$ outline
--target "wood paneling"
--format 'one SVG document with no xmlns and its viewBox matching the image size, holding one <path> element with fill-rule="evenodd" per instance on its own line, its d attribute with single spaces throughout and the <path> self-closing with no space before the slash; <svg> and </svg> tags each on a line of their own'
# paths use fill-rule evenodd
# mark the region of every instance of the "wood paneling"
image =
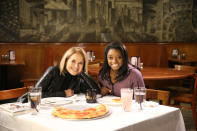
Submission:
<svg viewBox="0 0 197 131">
<path fill-rule="evenodd" d="M 0 55 L 5 54 L 7 54 L 9 50 L 14 50 L 16 55 L 16 61 L 25 61 L 25 66 L 8 66 L 7 71 L 7 78 L 8 80 L 7 85 L 10 89 L 11 88 L 21 87 L 22 84 L 19 81 L 24 78 L 34 77 L 37 78 L 42 74 L 41 68 L 43 65 L 44 54 L 43 49 L 44 49 L 43 46 L 39 45 L 20 44 L 0 44 Z"/>
<path fill-rule="evenodd" d="M 103 59 L 104 57 L 104 50 L 107 43 L 35 43 L 20 43 L 16 44 L 8 43 L 1 43 L 0 46 L 0 55 L 8 53 L 9 50 L 14 50 L 16 53 L 16 61 L 25 60 L 26 65 L 23 67 L 8 67 L 8 86 L 11 88 L 18 87 L 22 85 L 18 82 L 22 79 L 25 78 L 38 78 L 41 76 L 48 66 L 53 65 L 59 62 L 64 52 L 69 48 L 75 46 L 79 46 L 83 47 L 86 51 L 90 50 L 94 51 L 97 60 L 98 59 Z M 197 60 L 197 44 L 183 44 L 163 44 L 147 43 L 149 44 L 143 43 L 125 43 L 126 46 L 128 51 L 129 58 L 132 56 L 140 56 L 141 58 L 141 62 L 143 62 L 145 67 L 146 66 L 167 66 L 167 59 L 171 57 L 171 55 L 172 49 L 177 48 L 182 52 L 186 53 L 186 59 L 193 59 Z"/>
<path fill-rule="evenodd" d="M 197 61 L 197 43 L 175 43 L 173 44 L 168 44 L 164 45 L 168 48 L 166 48 L 167 50 L 168 58 L 169 60 L 172 56 L 172 50 L 174 49 L 178 49 L 180 54 L 185 53 L 186 55 L 185 59 L 188 61 Z"/>
<path fill-rule="evenodd" d="M 143 64 L 144 66 L 159 67 L 167 67 L 168 65 L 167 52 L 165 47 L 161 45 L 140 45 L 140 52 L 141 62 L 145 63 Z"/>
</svg>

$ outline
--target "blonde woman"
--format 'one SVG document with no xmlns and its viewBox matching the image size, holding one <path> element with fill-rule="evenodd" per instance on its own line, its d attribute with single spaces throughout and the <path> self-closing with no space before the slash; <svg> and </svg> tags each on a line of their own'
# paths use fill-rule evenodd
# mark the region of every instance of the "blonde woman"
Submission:
<svg viewBox="0 0 197 131">
<path fill-rule="evenodd" d="M 59 66 L 60 67 L 56 66 L 49 67 L 42 77 L 40 79 L 36 85 L 35 87 L 40 86 L 42 87 L 42 97 L 69 97 L 73 95 L 75 93 L 85 93 L 87 90 L 92 89 L 96 89 L 97 93 L 99 93 L 99 89 L 96 83 L 86 74 L 88 70 L 88 61 L 86 53 L 82 48 L 78 47 L 72 47 L 65 52 L 60 62 Z"/>
</svg>

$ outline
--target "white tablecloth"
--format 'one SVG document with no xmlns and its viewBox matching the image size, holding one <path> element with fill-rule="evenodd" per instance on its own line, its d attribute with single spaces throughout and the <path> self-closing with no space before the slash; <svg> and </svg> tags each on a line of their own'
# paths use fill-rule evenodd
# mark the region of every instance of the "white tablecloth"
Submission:
<svg viewBox="0 0 197 131">
<path fill-rule="evenodd" d="M 115 130 L 124 131 L 185 131 L 185 127 L 182 115 L 179 109 L 171 107 L 165 106 L 160 105 L 156 107 L 147 107 L 142 109 L 144 110 L 140 110 L 133 104 L 131 112 L 124 112 L 121 106 L 110 106 L 112 113 L 108 116 L 100 119 L 90 120 L 69 120 L 53 117 L 51 114 L 52 108 L 41 108 L 39 113 L 36 115 L 32 115 L 31 113 L 13 117 L 4 111 L 0 111 L 0 129 L 9 129 L 15 131 L 63 131 L 67 130 L 72 131 L 111 131 Z"/>
</svg>

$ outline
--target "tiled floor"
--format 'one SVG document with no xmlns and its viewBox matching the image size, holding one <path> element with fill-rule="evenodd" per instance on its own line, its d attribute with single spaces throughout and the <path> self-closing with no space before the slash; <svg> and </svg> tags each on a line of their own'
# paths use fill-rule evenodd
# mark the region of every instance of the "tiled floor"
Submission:
<svg viewBox="0 0 197 131">
<path fill-rule="evenodd" d="M 184 119 L 186 130 L 187 131 L 196 131 L 193 120 L 192 115 L 192 111 L 190 110 L 181 109 L 182 114 Z"/>
</svg>

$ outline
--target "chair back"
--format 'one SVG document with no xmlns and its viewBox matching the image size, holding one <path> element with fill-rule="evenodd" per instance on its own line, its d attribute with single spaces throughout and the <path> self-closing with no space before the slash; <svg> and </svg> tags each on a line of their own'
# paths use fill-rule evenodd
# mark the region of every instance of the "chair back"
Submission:
<svg viewBox="0 0 197 131">
<path fill-rule="evenodd" d="M 194 86 L 192 98 L 192 104 L 190 105 L 192 105 L 191 109 L 192 107 L 192 112 L 195 125 L 197 131 L 197 116 L 196 109 L 196 105 L 197 95 L 196 97 L 197 93 L 197 75 L 195 72 L 194 77 L 195 81 Z"/>
<path fill-rule="evenodd" d="M 197 73 L 195 73 L 194 76 L 194 81 L 195 79 L 194 85 L 192 98 L 192 102 L 196 103 L 197 95 L 196 97 L 197 93 Z"/>
<path fill-rule="evenodd" d="M 147 99 L 155 99 L 161 101 L 163 105 L 169 105 L 169 100 L 170 92 L 168 91 L 159 90 L 151 89 L 147 89 L 146 96 Z"/>
<path fill-rule="evenodd" d="M 23 79 L 19 81 L 22 82 L 24 87 L 35 86 L 36 82 L 37 83 L 39 79 L 37 78 L 31 78 L 27 79 Z"/>
<path fill-rule="evenodd" d="M 89 63 L 88 68 L 99 68 L 100 67 L 100 63 L 96 63 L 92 64 Z"/>
<path fill-rule="evenodd" d="M 28 92 L 29 88 L 25 87 L 20 88 L 6 90 L 0 90 L 0 100 L 5 100 L 17 98 L 21 96 L 27 92 Z"/>
<path fill-rule="evenodd" d="M 171 100 L 173 100 L 176 102 L 171 106 L 178 107 L 184 109 L 190 109 L 192 110 L 192 114 L 194 121 L 194 123 L 197 131 L 197 115 L 196 108 L 197 90 L 197 74 L 195 73 L 193 77 L 195 81 L 193 87 L 193 92 L 191 93 L 180 93 L 175 96 L 173 96 L 172 95 Z M 188 103 L 192 105 L 190 106 L 180 105 L 180 103 Z"/>
<path fill-rule="evenodd" d="M 192 93 L 193 92 L 194 80 L 193 76 L 189 77 L 188 77 L 184 79 L 183 78 L 180 82 L 179 80 L 181 86 L 184 88 L 180 88 L 179 91 L 182 92 L 187 92 L 188 94 L 188 92 Z M 195 73 L 196 69 L 196 67 L 195 66 L 183 65 L 175 65 L 175 70 L 190 71 L 188 72 Z"/>
</svg>

